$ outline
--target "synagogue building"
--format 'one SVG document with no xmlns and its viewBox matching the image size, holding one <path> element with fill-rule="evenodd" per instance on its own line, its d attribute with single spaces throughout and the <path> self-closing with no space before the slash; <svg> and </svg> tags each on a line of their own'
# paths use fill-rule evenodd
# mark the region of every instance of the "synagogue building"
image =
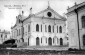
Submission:
<svg viewBox="0 0 85 55">
<path fill-rule="evenodd" d="M 60 15 L 49 6 L 47 8 L 37 13 L 33 14 L 32 12 L 32 8 L 30 9 L 30 13 L 28 17 L 24 17 L 23 12 L 24 14 L 23 10 L 21 15 L 20 13 L 17 17 L 16 15 L 16 23 L 12 28 L 11 26 L 12 32 L 12 38 L 17 40 L 16 41 L 17 45 L 21 44 L 19 43 L 24 43 L 28 46 L 64 46 L 68 45 L 68 39 L 66 31 L 67 30 L 66 27 L 66 18 Z"/>
</svg>

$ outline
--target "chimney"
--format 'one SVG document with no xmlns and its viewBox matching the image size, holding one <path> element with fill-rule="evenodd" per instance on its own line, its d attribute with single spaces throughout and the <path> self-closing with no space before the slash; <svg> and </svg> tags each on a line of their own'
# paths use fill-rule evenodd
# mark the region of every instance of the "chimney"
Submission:
<svg viewBox="0 0 85 55">
<path fill-rule="evenodd" d="M 69 5 L 68 8 L 69 10 Z"/>
<path fill-rule="evenodd" d="M 22 16 L 24 13 L 24 11 L 22 11 Z"/>
<path fill-rule="evenodd" d="M 30 9 L 30 16 L 32 13 L 32 6 Z"/>
<path fill-rule="evenodd" d="M 77 5 L 76 1 L 75 3 L 75 7 Z"/>
</svg>

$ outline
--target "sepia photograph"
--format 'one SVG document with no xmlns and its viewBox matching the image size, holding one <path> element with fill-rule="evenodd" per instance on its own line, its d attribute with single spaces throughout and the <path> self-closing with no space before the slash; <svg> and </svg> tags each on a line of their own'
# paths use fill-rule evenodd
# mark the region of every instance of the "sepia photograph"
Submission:
<svg viewBox="0 0 85 55">
<path fill-rule="evenodd" d="M 0 55 L 85 55 L 85 0 L 0 0 Z"/>
</svg>

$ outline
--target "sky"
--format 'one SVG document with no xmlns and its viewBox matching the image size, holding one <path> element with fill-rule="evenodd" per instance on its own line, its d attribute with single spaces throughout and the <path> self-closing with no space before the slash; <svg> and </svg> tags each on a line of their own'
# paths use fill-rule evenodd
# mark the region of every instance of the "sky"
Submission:
<svg viewBox="0 0 85 55">
<path fill-rule="evenodd" d="M 5 0 L 0 0 L 0 29 L 4 30 L 2 29 L 4 29 L 8 31 L 11 31 L 11 26 L 14 26 L 16 22 L 16 16 L 21 13 L 22 9 L 24 12 L 24 16 L 26 16 L 26 18 L 29 14 L 31 6 L 32 8 L 32 13 L 36 13 L 41 11 L 47 8 L 48 6 L 48 1 L 49 1 L 49 3 L 50 7 L 58 13 L 63 16 L 64 13 L 68 13 L 67 12 L 68 5 L 70 7 L 72 7 L 76 1 L 77 4 L 84 2 L 84 0 Z"/>
</svg>

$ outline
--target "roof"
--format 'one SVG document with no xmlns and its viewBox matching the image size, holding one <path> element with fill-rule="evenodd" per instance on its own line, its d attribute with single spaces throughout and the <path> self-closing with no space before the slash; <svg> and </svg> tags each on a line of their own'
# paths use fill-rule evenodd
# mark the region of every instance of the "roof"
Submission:
<svg viewBox="0 0 85 55">
<path fill-rule="evenodd" d="M 61 18 L 65 20 L 66 20 L 66 18 L 60 15 L 49 6 L 47 8 L 39 12 L 34 14 L 31 14 L 25 19 L 24 20 L 30 19 L 28 18 L 33 17 L 37 16 L 37 15 L 42 13 L 48 10 L 50 10 Z M 60 20 L 60 19 L 59 18 L 59 20 Z"/>
<path fill-rule="evenodd" d="M 68 11 L 69 12 L 73 11 L 73 10 L 78 8 L 82 6 L 85 6 L 85 2 L 83 2 L 79 4 L 76 4 L 73 6 L 67 9 Z"/>
<path fill-rule="evenodd" d="M 22 21 L 22 22 L 32 17 L 38 16 L 37 15 L 42 13 L 48 10 L 50 10 L 54 13 L 56 14 L 54 15 L 57 15 L 61 18 L 63 19 L 62 20 L 66 20 L 66 18 L 60 15 L 49 6 L 47 8 L 37 13 L 33 14 L 29 14 L 29 16 L 22 20 Z M 18 15 L 18 18 L 22 17 L 20 18 L 22 19 L 23 17 L 24 16 Z M 11 26 L 11 29 L 17 26 L 16 24 L 17 24 L 17 21 L 16 23 L 12 28 Z M 60 20 L 61 20 L 61 19 L 59 19 L 55 18 L 55 19 Z"/>
</svg>

